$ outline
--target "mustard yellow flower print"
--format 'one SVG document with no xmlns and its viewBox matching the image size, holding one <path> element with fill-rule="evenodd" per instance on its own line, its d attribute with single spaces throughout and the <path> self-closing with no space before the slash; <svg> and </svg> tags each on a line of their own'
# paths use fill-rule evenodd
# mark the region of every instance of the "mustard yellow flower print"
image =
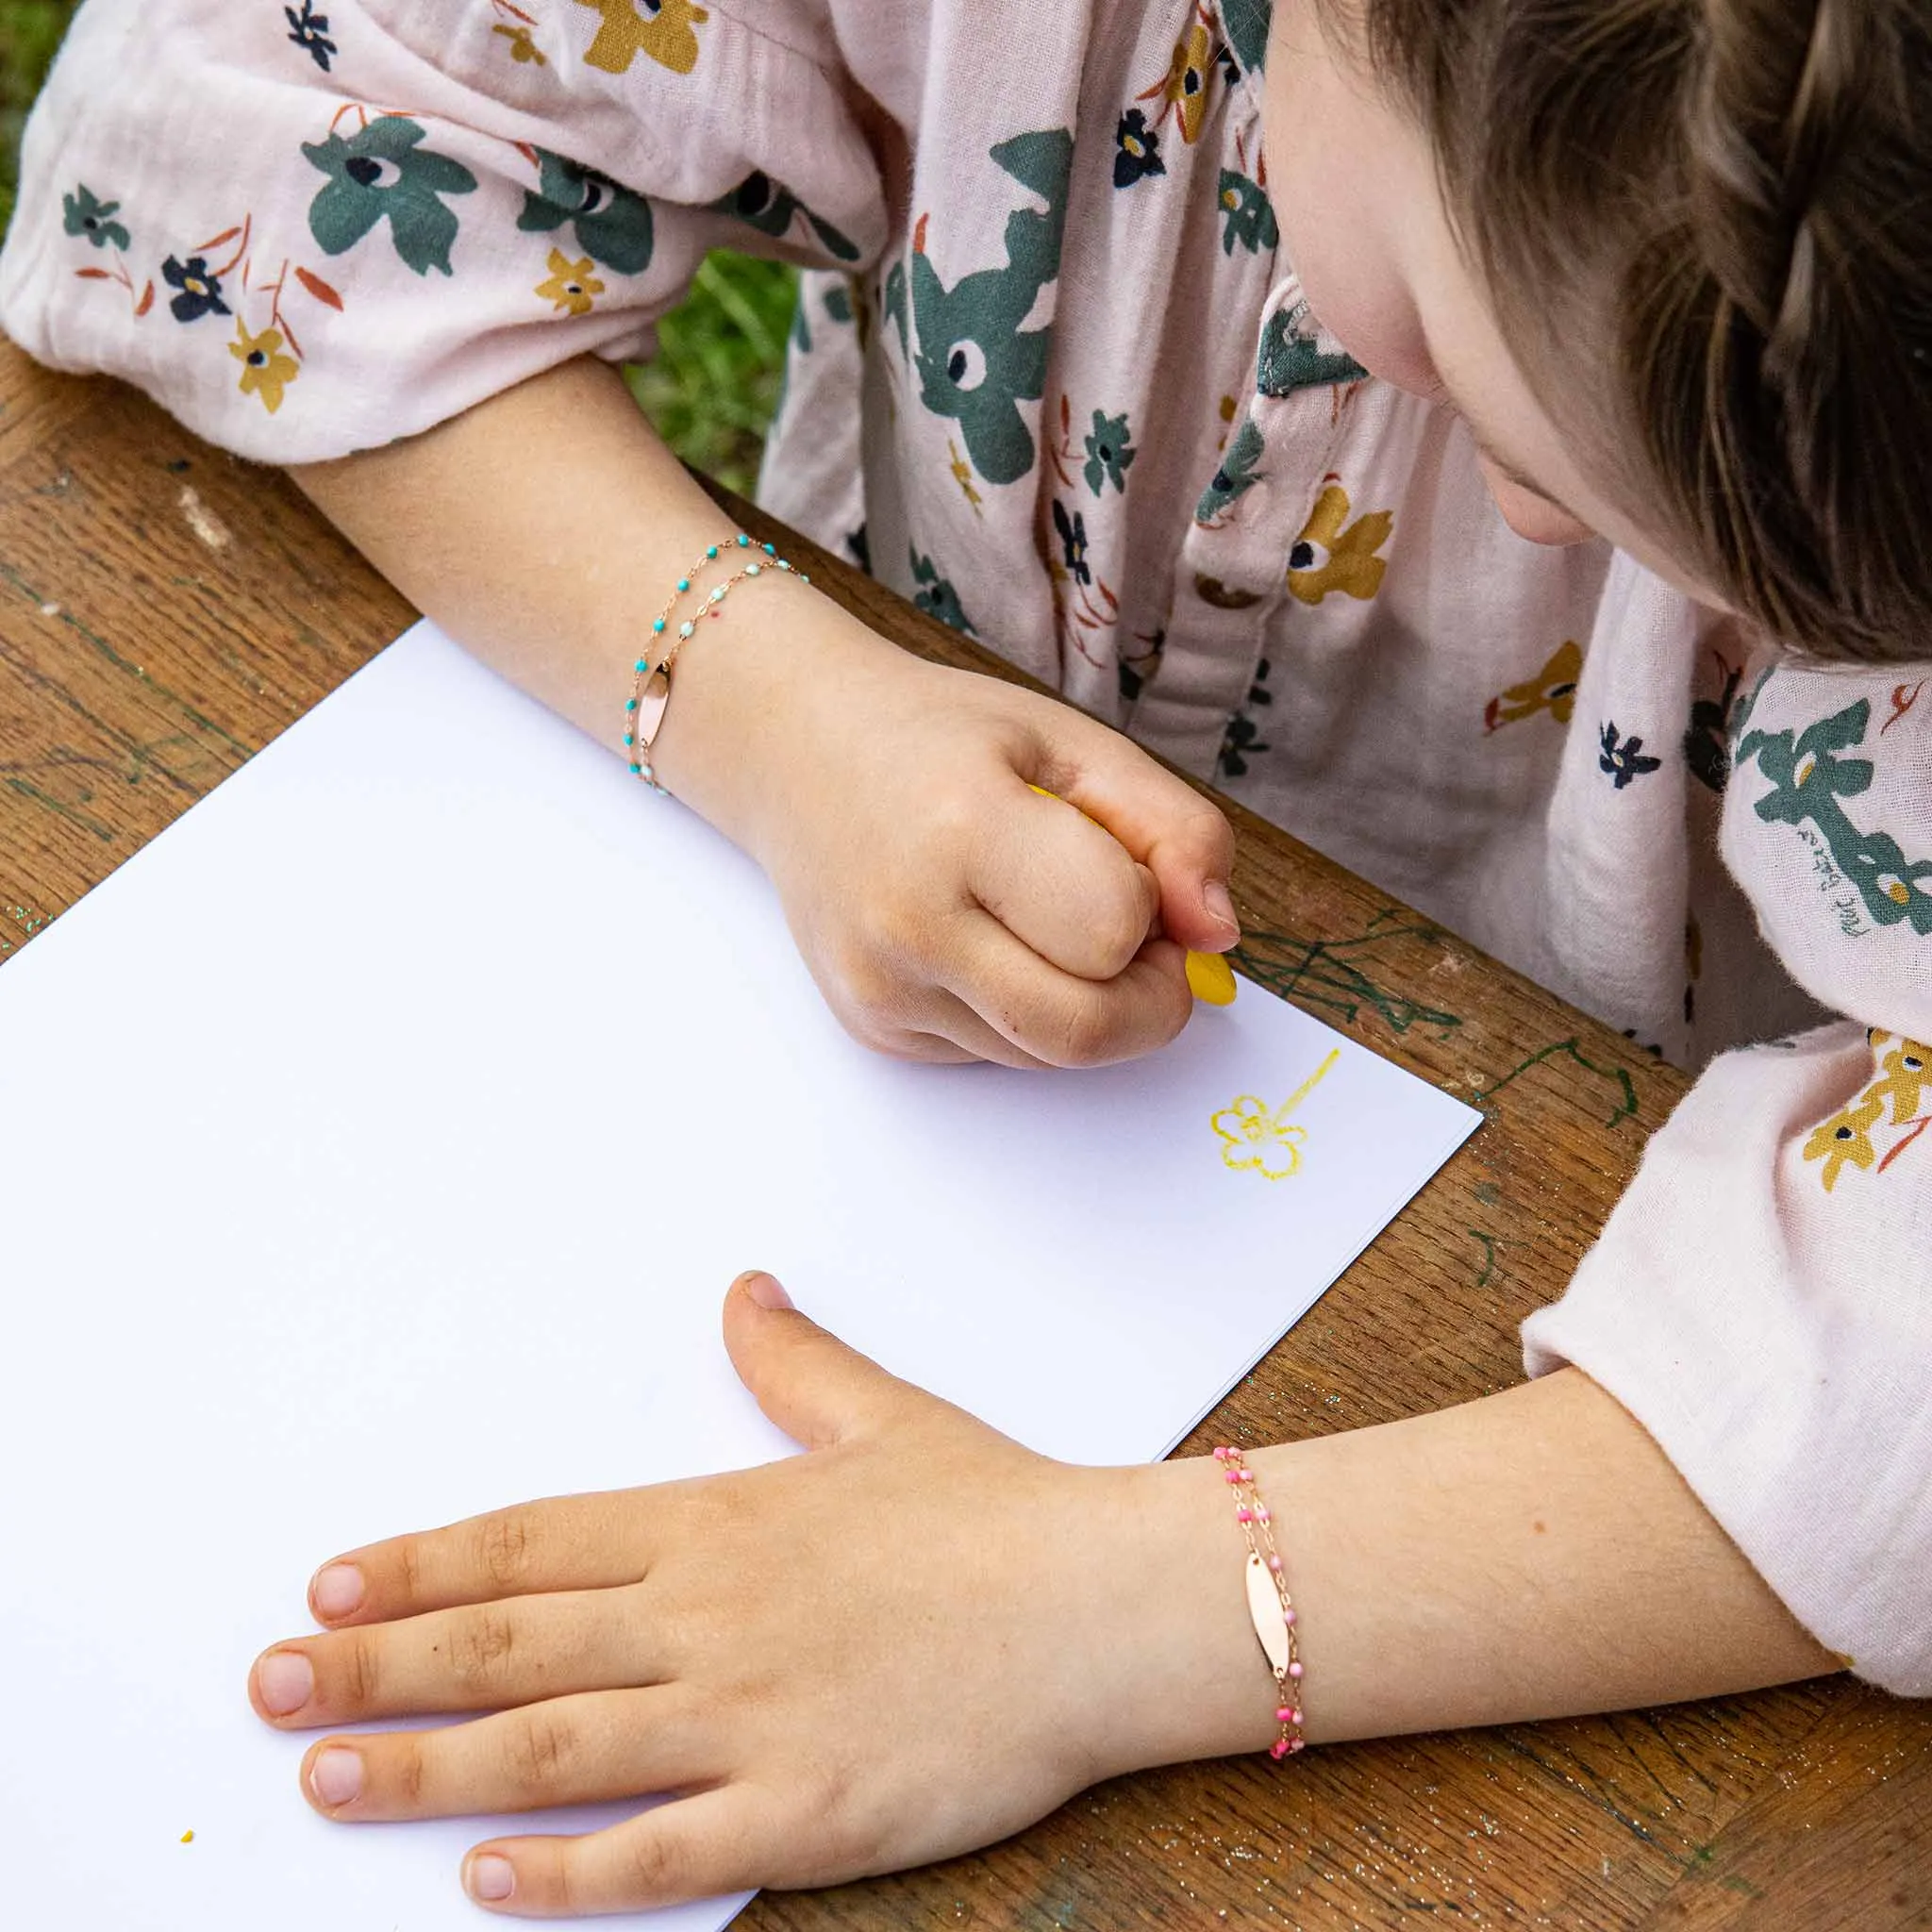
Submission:
<svg viewBox="0 0 1932 1932">
<path fill-rule="evenodd" d="M 1566 640 L 1533 677 L 1509 687 L 1489 701 L 1483 713 L 1486 734 L 1546 711 L 1560 725 L 1571 722 L 1584 658 L 1580 645 L 1574 640 Z"/>
<path fill-rule="evenodd" d="M 1932 1048 L 1913 1040 L 1899 1038 L 1897 1044 L 1879 1060 L 1882 1077 L 1868 1089 L 1865 1098 L 1890 1102 L 1892 1125 L 1912 1124 L 1932 1093 Z M 1877 1030 L 1868 1037 L 1874 1049 L 1891 1036 Z"/>
<path fill-rule="evenodd" d="M 1884 1118 L 1884 1100 L 1867 1093 L 1814 1129 L 1802 1151 L 1805 1161 L 1822 1160 L 1822 1186 L 1830 1192 L 1846 1164 L 1868 1172 L 1878 1159 L 1870 1132 Z"/>
<path fill-rule="evenodd" d="M 556 312 L 567 311 L 575 317 L 591 313 L 595 297 L 605 292 L 607 284 L 593 273 L 591 260 L 588 257 L 573 260 L 558 248 L 551 248 L 548 263 L 551 274 L 547 279 L 536 286 L 535 293 L 552 303 Z"/>
<path fill-rule="evenodd" d="M 292 356 L 284 353 L 285 340 L 282 331 L 272 327 L 254 334 L 238 318 L 236 340 L 229 344 L 229 352 L 242 365 L 239 385 L 242 394 L 258 396 L 269 413 L 274 414 L 281 408 L 286 387 L 299 376 L 300 365 Z"/>
<path fill-rule="evenodd" d="M 601 25 L 584 58 L 587 64 L 619 75 L 627 73 L 639 53 L 671 71 L 687 75 L 694 71 L 700 56 L 700 41 L 695 29 L 708 21 L 708 9 L 691 0 L 642 0 L 641 14 L 636 0 L 575 0 L 601 16 Z"/>
<path fill-rule="evenodd" d="M 1168 75 L 1158 90 L 1164 111 L 1173 110 L 1180 125 L 1183 142 L 1191 145 L 1199 140 L 1207 115 L 1212 76 L 1212 39 L 1206 25 L 1196 24 L 1174 44 Z"/>
<path fill-rule="evenodd" d="M 535 42 L 530 27 L 520 25 L 513 25 L 498 23 L 492 28 L 492 33 L 505 39 L 508 43 L 510 58 L 519 64 L 534 64 L 541 67 L 548 64 L 546 58 Z"/>
<path fill-rule="evenodd" d="M 548 66 L 547 58 L 536 43 L 533 31 L 538 24 L 537 17 L 515 4 L 513 0 L 491 0 L 492 8 L 501 18 L 492 27 L 492 34 L 505 40 L 511 58 L 518 64 L 533 64 L 539 67 Z"/>
<path fill-rule="evenodd" d="M 1289 1120 L 1291 1115 L 1332 1070 L 1341 1054 L 1336 1047 L 1277 1110 L 1254 1095 L 1243 1095 L 1211 1116 L 1210 1126 L 1222 1141 L 1223 1163 L 1233 1172 L 1256 1171 L 1271 1181 L 1288 1178 L 1299 1171 L 1308 1129 Z"/>
<path fill-rule="evenodd" d="M 1381 585 L 1387 563 L 1377 553 L 1391 533 L 1393 519 L 1391 511 L 1372 511 L 1354 519 L 1349 496 L 1336 476 L 1327 477 L 1307 521 L 1291 551 L 1287 588 L 1299 601 L 1313 607 L 1334 591 L 1363 601 L 1374 598 Z"/>
</svg>

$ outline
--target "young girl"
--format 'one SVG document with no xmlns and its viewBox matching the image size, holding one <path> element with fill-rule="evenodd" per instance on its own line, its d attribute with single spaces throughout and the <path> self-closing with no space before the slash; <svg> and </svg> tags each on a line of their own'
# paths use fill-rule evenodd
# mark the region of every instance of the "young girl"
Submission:
<svg viewBox="0 0 1932 1932">
<path fill-rule="evenodd" d="M 471 1895 L 509 1913 L 613 1910 L 753 1884 L 808 1885 L 941 1856 L 1010 1832 L 1092 1778 L 1189 1755 L 1650 1703 L 1851 1667 L 1906 1694 L 1932 1693 L 1932 560 L 1915 460 L 1932 437 L 1932 271 L 1914 243 L 1932 188 L 1932 27 L 1912 0 L 1115 0 L 1047 8 L 1008 0 L 92 0 L 29 132 L 20 213 L 0 273 L 6 327 L 47 361 L 126 375 L 218 443 L 281 465 L 425 611 L 717 823 L 766 865 L 825 995 L 860 1040 L 914 1057 L 1080 1065 L 1160 1045 L 1189 1010 L 1180 950 L 1233 943 L 1225 824 L 1101 719 L 1234 792 L 1661 1052 L 1706 1068 L 1563 1300 L 1527 1324 L 1528 1386 L 1429 1418 L 1257 1452 L 1251 1484 L 1205 1460 L 1115 1472 L 1050 1465 L 850 1354 L 755 1275 L 726 1297 L 725 1338 L 748 1385 L 812 1455 L 737 1477 L 538 1505 L 336 1558 L 310 1589 L 323 1634 L 268 1651 L 249 1688 L 271 1723 L 323 1727 L 428 1710 L 498 1713 L 446 1729 L 326 1739 L 304 1761 L 309 1801 L 345 1822 L 678 1791 L 677 1801 L 591 1837 L 497 1839 L 465 1862 Z M 614 372 L 719 243 L 808 263 L 803 357 L 773 455 L 774 498 L 932 610 L 1056 682 L 1086 713 L 907 658 L 791 576 L 741 583 L 639 714 L 625 708 L 672 588 L 722 535 L 716 514 L 636 415 Z M 1263 1668 L 1241 1580 L 1259 1496 L 1279 1537 L 1307 1683 Z"/>
</svg>

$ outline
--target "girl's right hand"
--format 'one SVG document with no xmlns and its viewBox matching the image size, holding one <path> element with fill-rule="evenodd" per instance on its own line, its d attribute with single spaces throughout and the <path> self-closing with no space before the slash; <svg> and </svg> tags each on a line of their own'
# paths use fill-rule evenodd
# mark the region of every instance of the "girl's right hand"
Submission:
<svg viewBox="0 0 1932 1932">
<path fill-rule="evenodd" d="M 758 858 L 778 889 L 801 953 L 836 1015 L 861 1043 L 896 1056 L 936 1061 L 984 1059 L 1017 1067 L 1101 1065 L 1152 1052 L 1180 1032 L 1192 1008 L 1182 949 L 1224 952 L 1240 936 L 1227 887 L 1233 835 L 1222 812 L 1124 738 L 1071 708 L 991 678 L 927 664 L 888 643 L 815 593 L 787 582 L 780 592 L 797 614 L 773 616 L 774 598 L 746 599 L 679 661 L 675 692 L 658 742 L 657 767 L 667 785 Z"/>
</svg>

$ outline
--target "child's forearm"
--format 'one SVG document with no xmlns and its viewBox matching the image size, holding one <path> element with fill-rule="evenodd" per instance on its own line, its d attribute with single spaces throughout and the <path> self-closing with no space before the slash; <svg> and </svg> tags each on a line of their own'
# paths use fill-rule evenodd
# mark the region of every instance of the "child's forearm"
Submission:
<svg viewBox="0 0 1932 1932">
<path fill-rule="evenodd" d="M 617 752 L 635 664 L 676 581 L 729 525 L 641 416 L 617 370 L 596 360 L 576 360 L 491 399 L 426 434 L 338 461 L 291 471 L 295 482 L 408 598 L 501 674 Z M 735 608 L 727 649 L 691 649 L 680 664 L 677 693 L 658 744 L 658 765 L 681 794 L 742 843 L 751 829 L 736 779 L 749 773 L 758 707 L 753 694 L 783 675 L 787 658 L 810 660 L 877 641 L 828 601 L 774 582 L 784 606 L 745 595 Z"/>
<path fill-rule="evenodd" d="M 1409 1421 L 1254 1451 L 1246 1457 L 1271 1511 L 1298 1609 L 1310 1739 L 1329 1740 L 1648 1706 L 1793 1680 L 1841 1667 L 1800 1628 L 1629 1413 L 1579 1372 L 1567 1371 L 1477 1402 Z M 1147 1471 L 1146 1541 L 1134 1550 L 1132 1584 L 1173 1607 L 1140 1667 L 1154 1678 L 1124 1719 L 1156 1718 L 1177 1727 L 1127 1752 L 1134 1762 L 1261 1746 L 1272 1737 L 1267 1678 L 1236 1578 L 1244 1549 L 1217 1467 L 1193 1461 Z"/>
<path fill-rule="evenodd" d="M 658 779 L 758 860 L 774 881 L 807 963 L 847 1029 L 868 1045 L 915 1058 L 1078 1066 L 1132 1057 L 1171 1040 L 1191 1008 L 1181 947 L 1224 951 L 1239 935 L 1226 886 L 1233 837 L 1219 811 L 1124 738 L 1068 707 L 1001 681 L 933 665 L 897 648 L 791 575 L 760 568 L 684 644 L 651 759 Z M 613 369 L 581 360 L 529 381 L 417 438 L 293 474 L 300 487 L 415 604 L 475 654 L 619 754 L 638 660 L 658 661 L 707 588 L 756 555 L 729 546 L 730 525 L 646 425 Z M 693 586 L 663 638 L 652 632 L 676 584 L 722 537 L 728 550 Z"/>
<path fill-rule="evenodd" d="M 768 1415 L 813 1453 L 734 1476 L 540 1503 L 345 1554 L 319 1576 L 310 1601 L 335 1628 L 279 1645 L 258 1662 L 250 1694 L 272 1723 L 311 1730 L 428 1711 L 491 1710 L 475 1724 L 321 1739 L 304 1770 L 312 1803 L 343 1822 L 527 1808 L 695 1787 L 706 1792 L 585 1838 L 496 1838 L 478 1851 L 514 1870 L 512 1910 L 615 1910 L 761 1884 L 815 1885 L 942 1857 L 1007 1836 L 1091 1782 L 1148 1765 L 1268 1746 L 1277 1700 L 1247 1615 L 1234 1491 L 1208 1458 L 1124 1470 L 1050 1463 L 863 1359 L 789 1307 L 768 1277 L 750 1276 L 726 1296 L 724 1334 L 735 1366 Z M 1838 1664 L 1798 1628 L 1630 1416 L 1573 1370 L 1455 1410 L 1252 1454 L 1298 1608 L 1307 1733 L 1315 1741 L 1628 1707 L 1792 1680 Z M 501 1665 L 480 1674 L 461 1662 L 483 1649 Z"/>
</svg>

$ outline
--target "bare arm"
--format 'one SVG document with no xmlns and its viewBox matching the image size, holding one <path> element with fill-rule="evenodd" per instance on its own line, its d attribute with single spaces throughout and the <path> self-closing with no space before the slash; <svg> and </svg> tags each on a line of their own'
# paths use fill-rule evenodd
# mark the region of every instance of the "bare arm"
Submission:
<svg viewBox="0 0 1932 1932">
<path fill-rule="evenodd" d="M 681 656 L 656 761 L 668 787 L 758 859 L 778 887 L 802 952 L 835 1011 L 865 1043 L 909 1057 L 1081 1066 L 1148 1051 L 1177 1033 L 1191 1010 L 1180 947 L 1223 951 L 1239 937 L 1225 889 L 1233 841 L 1222 814 L 1115 732 L 1056 702 L 912 658 L 801 583 L 773 574 L 738 589 Z M 409 441 L 293 473 L 300 487 L 412 601 L 489 664 L 618 752 L 634 665 L 675 581 L 731 528 L 643 421 L 616 371 L 586 360 L 557 369 Z M 1077 804 L 1088 818 L 1027 789 L 1032 783 Z"/>
<path fill-rule="evenodd" d="M 813 1454 L 741 1475 L 532 1505 L 352 1553 L 325 1570 L 312 1599 L 333 1632 L 278 1646 L 256 1666 L 257 1709 L 292 1729 L 434 1709 L 501 1713 L 445 1730 L 325 1739 L 307 1759 L 310 1802 L 343 1822 L 532 1807 L 671 1790 L 698 1793 L 587 1838 L 498 1838 L 466 1868 L 473 1893 L 515 1912 L 611 1910 L 753 1885 L 816 1885 L 955 1854 L 1018 1829 L 1089 1782 L 1144 1765 L 1265 1746 L 1275 1696 L 1244 1608 L 1241 1540 L 1219 1466 L 1205 1458 L 1122 1471 L 1049 1463 L 859 1357 L 796 1313 L 760 1304 L 760 1276 L 726 1298 L 725 1342 L 765 1411 Z M 1634 1707 L 1771 1684 L 1839 1668 L 1790 1619 L 1630 1416 L 1578 1372 L 1414 1420 L 1252 1453 L 1300 1612 L 1307 1734 L 1316 1741 Z M 499 1662 L 467 1673 L 452 1659 L 487 1654 Z M 297 1702 L 269 1694 L 292 1671 Z M 353 1796 L 331 1774 L 353 1761 Z"/>
<path fill-rule="evenodd" d="M 1473 1403 L 1407 1421 L 1250 1452 L 1248 1458 L 1274 1517 L 1301 1620 L 1310 1739 L 1329 1740 L 1636 1707 L 1756 1688 L 1842 1668 L 1801 1629 L 1630 1414 L 1587 1377 L 1572 1369 Z M 1212 1730 L 1184 1738 L 1188 1755 L 1264 1744 L 1272 1733 L 1254 1691 L 1258 1651 L 1239 1595 L 1228 1587 L 1232 1525 L 1212 1522 L 1233 1514 L 1212 1468 L 1167 1464 L 1153 1474 L 1174 1544 L 1162 1557 L 1170 1591 L 1199 1569 L 1198 1615 L 1218 1631 L 1211 1670 L 1168 1701 L 1174 1710 L 1216 1708 Z"/>
</svg>

